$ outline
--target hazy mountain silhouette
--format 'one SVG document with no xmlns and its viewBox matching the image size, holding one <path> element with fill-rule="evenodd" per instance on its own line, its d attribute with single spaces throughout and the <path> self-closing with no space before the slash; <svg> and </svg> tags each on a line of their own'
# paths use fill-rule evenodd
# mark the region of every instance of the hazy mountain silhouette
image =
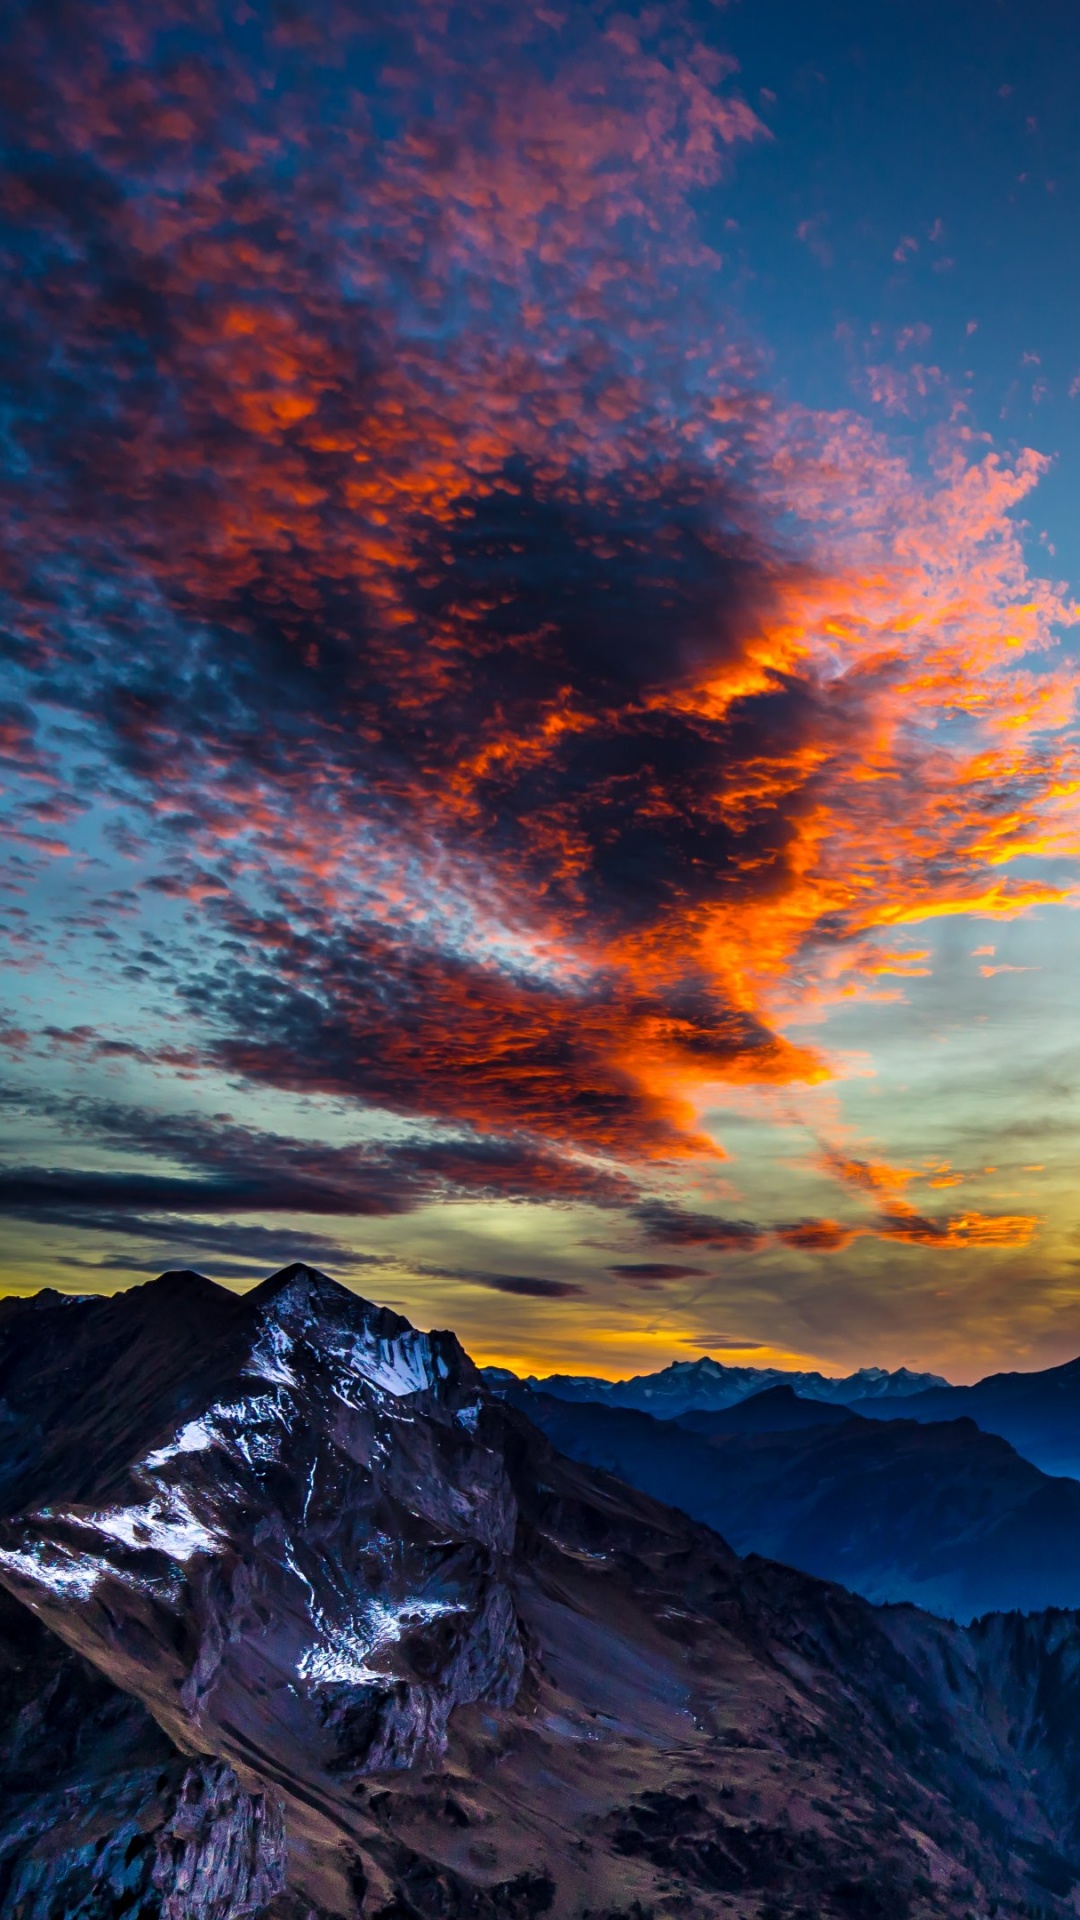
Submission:
<svg viewBox="0 0 1080 1920">
<path fill-rule="evenodd" d="M 903 1417 L 926 1422 L 966 1416 L 985 1431 L 1002 1435 L 1023 1455 L 1049 1473 L 1080 1474 L 1080 1358 L 1057 1367 L 1030 1373 L 1015 1372 L 995 1374 L 970 1387 L 942 1385 L 913 1395 L 903 1403 Z M 869 1418 L 890 1417 L 890 1410 L 862 1398 L 853 1404 Z"/>
<path fill-rule="evenodd" d="M 999 1373 L 969 1387 L 951 1385 L 935 1375 L 867 1368 L 835 1380 L 819 1374 L 729 1366 L 707 1357 L 695 1362 L 678 1362 L 656 1373 L 613 1382 L 589 1376 L 528 1377 L 522 1384 L 560 1399 L 642 1410 L 662 1419 L 681 1419 L 686 1413 L 721 1411 L 774 1386 L 787 1386 L 801 1398 L 842 1405 L 874 1420 L 912 1419 L 927 1423 L 971 1418 L 984 1432 L 998 1434 L 1047 1474 L 1080 1476 L 1080 1358 L 1044 1371 Z M 489 1369 L 486 1373 L 497 1390 L 513 1384 L 516 1377 L 505 1370 Z"/>
<path fill-rule="evenodd" d="M 731 1366 L 707 1356 L 692 1362 L 676 1362 L 661 1371 L 614 1382 L 592 1376 L 558 1375 L 525 1378 L 524 1385 L 564 1400 L 592 1402 L 650 1412 L 659 1418 L 677 1418 L 689 1411 L 718 1411 L 776 1385 L 788 1386 L 802 1397 L 838 1404 L 879 1399 L 889 1404 L 933 1388 L 948 1388 L 948 1383 L 935 1374 L 866 1367 L 847 1377 L 834 1379 L 817 1372 L 790 1372 L 774 1368 Z M 487 1368 L 484 1375 L 496 1389 L 514 1383 L 517 1377 L 506 1369 Z"/>
<path fill-rule="evenodd" d="M 677 1424 L 686 1430 L 702 1434 L 778 1432 L 841 1424 L 850 1421 L 852 1414 L 847 1406 L 803 1398 L 788 1384 L 767 1388 L 744 1399 L 721 1411 L 690 1411 L 678 1417 Z"/>
<path fill-rule="evenodd" d="M 849 1410 L 800 1400 L 789 1388 L 773 1388 L 720 1413 L 690 1413 L 674 1424 L 631 1410 L 565 1402 L 518 1387 L 514 1399 L 569 1456 L 608 1471 L 713 1527 L 741 1552 L 758 1552 L 827 1579 L 837 1580 L 874 1601 L 909 1601 L 964 1621 L 994 1609 L 1080 1605 L 1080 1482 L 1047 1476 L 997 1436 L 984 1434 L 967 1418 L 929 1425 L 900 1419 L 872 1423 Z"/>
</svg>

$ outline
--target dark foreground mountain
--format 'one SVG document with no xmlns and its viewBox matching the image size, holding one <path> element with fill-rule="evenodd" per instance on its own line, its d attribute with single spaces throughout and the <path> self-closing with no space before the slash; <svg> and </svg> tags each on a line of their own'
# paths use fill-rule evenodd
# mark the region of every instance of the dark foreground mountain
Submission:
<svg viewBox="0 0 1080 1920">
<path fill-rule="evenodd" d="M 720 1413 L 689 1414 L 678 1422 L 660 1422 L 637 1412 L 563 1402 L 519 1388 L 512 1397 L 563 1453 L 613 1474 L 715 1528 L 741 1553 L 757 1552 L 823 1578 L 836 1580 L 875 1602 L 909 1601 L 963 1622 L 989 1611 L 1080 1605 L 1080 1483 L 1047 1476 L 997 1436 L 985 1434 L 966 1418 L 930 1425 L 896 1419 L 879 1425 L 842 1409 L 801 1401 L 786 1388 L 775 1388 Z"/>
<path fill-rule="evenodd" d="M 656 1418 L 675 1419 L 690 1411 L 719 1411 L 774 1386 L 787 1386 L 803 1398 L 843 1405 L 870 1400 L 879 1401 L 892 1412 L 894 1403 L 930 1389 L 949 1389 L 946 1381 L 934 1374 L 866 1367 L 847 1377 L 833 1378 L 817 1372 L 788 1372 L 777 1369 L 725 1365 L 707 1356 L 692 1362 L 676 1362 L 659 1372 L 614 1382 L 591 1376 L 552 1375 L 542 1379 L 531 1375 L 521 1384 L 564 1400 L 590 1402 L 651 1412 Z M 503 1368 L 484 1369 L 488 1382 L 497 1389 L 516 1384 L 517 1377 Z"/>
<path fill-rule="evenodd" d="M 902 1417 L 931 1422 L 967 1416 L 983 1430 L 1003 1436 L 1023 1455 L 1049 1473 L 1080 1475 L 1080 1358 L 1057 1367 L 1030 1373 L 1015 1372 L 992 1375 L 968 1388 L 942 1384 L 916 1394 L 903 1403 Z M 891 1417 L 891 1407 L 861 1400 L 857 1410 L 872 1418 Z"/>
<path fill-rule="evenodd" d="M 305 1268 L 291 1269 L 241 1299 L 181 1274 L 110 1300 L 9 1302 L 0 1316 L 0 1393 L 5 1428 L 0 1646 L 0 1914 L 9 1920 L 313 1920 L 329 1915 L 430 1920 L 630 1920 L 682 1916 L 899 1920 L 987 1914 L 1072 1916 L 1080 1862 L 1080 1634 L 1074 1613 L 994 1617 L 967 1631 L 906 1608 L 877 1610 L 843 1591 L 755 1558 L 742 1562 L 710 1531 L 556 1452 L 517 1411 L 490 1397 L 452 1335 L 424 1335 Z"/>
</svg>

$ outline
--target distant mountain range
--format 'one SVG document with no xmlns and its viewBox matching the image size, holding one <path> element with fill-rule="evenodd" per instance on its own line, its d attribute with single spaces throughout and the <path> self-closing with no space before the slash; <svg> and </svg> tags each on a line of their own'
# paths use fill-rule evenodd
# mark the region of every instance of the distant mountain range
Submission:
<svg viewBox="0 0 1080 1920">
<path fill-rule="evenodd" d="M 994 1374 L 971 1386 L 939 1386 L 913 1395 L 903 1404 L 904 1417 L 932 1423 L 961 1416 L 972 1419 L 984 1431 L 1001 1435 L 1026 1457 L 1047 1472 L 1080 1476 L 1080 1358 L 1054 1368 L 1031 1373 L 1013 1372 Z M 858 1410 L 869 1418 L 890 1417 L 887 1409 L 870 1401 L 858 1401 Z"/>
<path fill-rule="evenodd" d="M 871 1399 L 891 1401 L 935 1389 L 950 1390 L 948 1381 L 933 1373 L 914 1373 L 903 1367 L 893 1372 L 870 1366 L 844 1378 L 831 1378 L 818 1372 L 790 1372 L 779 1369 L 729 1366 L 706 1356 L 694 1362 L 676 1362 L 660 1372 L 613 1382 L 590 1376 L 554 1375 L 543 1378 L 528 1375 L 523 1384 L 563 1400 L 596 1402 L 653 1413 L 659 1418 L 676 1418 L 691 1410 L 717 1411 L 774 1385 L 788 1385 L 805 1398 L 844 1404 Z M 506 1369 L 484 1368 L 485 1377 L 497 1388 L 519 1378 Z"/>
<path fill-rule="evenodd" d="M 955 1386 L 932 1374 L 865 1368 L 845 1378 L 832 1379 L 818 1373 L 731 1367 L 707 1357 L 695 1362 L 678 1362 L 659 1372 L 616 1382 L 585 1376 L 526 1377 L 524 1386 L 564 1401 L 637 1409 L 661 1419 L 681 1419 L 690 1412 L 719 1412 L 774 1386 L 787 1386 L 802 1399 L 847 1406 L 869 1419 L 938 1422 L 967 1417 L 983 1431 L 1005 1437 L 1018 1452 L 1048 1474 L 1080 1477 L 1080 1358 L 1044 1371 L 998 1373 L 972 1386 Z M 499 1391 L 518 1379 L 504 1369 L 486 1369 L 486 1378 Z"/>
<path fill-rule="evenodd" d="M 846 1408 L 803 1400 L 787 1386 L 774 1387 L 722 1411 L 689 1413 L 678 1422 L 660 1421 L 637 1410 L 563 1401 L 518 1385 L 509 1395 L 564 1454 L 608 1472 L 711 1526 L 742 1553 L 756 1552 L 842 1584 L 876 1602 L 909 1601 L 964 1622 L 996 1609 L 1080 1605 L 1080 1482 L 1047 1476 L 998 1436 L 985 1434 L 966 1417 L 942 1423 L 867 1420 Z"/>
<path fill-rule="evenodd" d="M 189 1272 L 110 1298 L 5 1300 L 0 1320 L 0 1913 L 4 1920 L 557 1920 L 968 1920 L 1075 1920 L 1080 1874 L 1080 1614 L 995 1614 L 966 1629 L 910 1607 L 876 1608 L 849 1592 L 756 1556 L 742 1560 L 710 1529 L 553 1448 L 534 1421 L 594 1422 L 635 1472 L 659 1443 L 685 1494 L 699 1463 L 758 1459 L 758 1506 L 785 1476 L 803 1476 L 807 1534 L 827 1527 L 858 1449 L 879 1461 L 861 1524 L 882 1562 L 890 1530 L 904 1553 L 912 1546 L 889 1489 L 925 1452 L 921 1526 L 939 1538 L 959 1520 L 953 1479 L 933 1513 L 945 1432 L 978 1488 L 987 1447 L 997 1464 L 997 1512 L 1015 1515 L 1043 1476 L 970 1426 L 875 1425 L 818 1402 L 814 1426 L 790 1389 L 690 1420 L 716 1423 L 704 1434 L 622 1408 L 570 1403 L 510 1386 L 531 1417 L 488 1390 L 451 1333 L 426 1333 L 299 1265 L 239 1297 Z M 976 1560 L 985 1534 L 968 1514 L 966 1539 Z"/>
</svg>

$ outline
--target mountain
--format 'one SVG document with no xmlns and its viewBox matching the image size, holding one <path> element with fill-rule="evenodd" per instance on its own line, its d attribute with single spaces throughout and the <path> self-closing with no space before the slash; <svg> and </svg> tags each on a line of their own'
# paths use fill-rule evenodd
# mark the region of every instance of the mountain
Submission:
<svg viewBox="0 0 1080 1920">
<path fill-rule="evenodd" d="M 851 1410 L 845 1406 L 801 1397 L 790 1385 L 783 1384 L 767 1388 L 744 1399 L 721 1411 L 691 1411 L 680 1416 L 675 1424 L 697 1434 L 737 1433 L 777 1433 L 831 1425 L 842 1425 L 852 1420 Z M 528 1402 L 518 1402 L 527 1408 Z"/>
<path fill-rule="evenodd" d="M 848 1587 L 875 1602 L 909 1601 L 962 1621 L 996 1609 L 1080 1605 L 1080 1483 L 1047 1476 L 998 1437 L 984 1434 L 967 1418 L 929 1425 L 897 1419 L 878 1424 L 839 1408 L 801 1401 L 787 1388 L 774 1388 L 722 1412 L 691 1414 L 672 1424 L 632 1410 L 570 1404 L 518 1387 L 515 1400 L 563 1453 L 617 1476 L 715 1528 L 740 1552 L 757 1552 Z"/>
<path fill-rule="evenodd" d="M 707 1356 L 695 1362 L 676 1362 L 659 1372 L 614 1382 L 587 1376 L 530 1376 L 521 1384 L 560 1400 L 644 1411 L 664 1420 L 682 1419 L 686 1414 L 719 1412 L 773 1387 L 786 1386 L 801 1398 L 850 1407 L 866 1418 L 889 1421 L 900 1418 L 932 1423 L 969 1417 L 985 1432 L 999 1435 L 1047 1474 L 1080 1476 L 1080 1359 L 1040 1372 L 995 1374 L 970 1387 L 954 1386 L 934 1374 L 868 1367 L 836 1380 L 818 1373 L 728 1366 Z M 496 1392 L 512 1389 L 517 1377 L 505 1369 L 485 1369 L 485 1377 Z"/>
<path fill-rule="evenodd" d="M 240 1298 L 183 1273 L 109 1299 L 8 1301 L 0 1315 L 0 1390 L 6 1439 L 0 1527 L 0 1913 L 8 1920 L 491 1920 L 678 1920 L 810 1920 L 960 1920 L 975 1913 L 1067 1920 L 1080 1874 L 1080 1619 L 1072 1612 L 995 1616 L 966 1630 L 906 1607 L 877 1609 L 842 1589 L 733 1550 L 708 1529 L 558 1452 L 518 1410 L 491 1395 L 451 1334 L 424 1334 L 305 1267 L 292 1267 Z"/>
<path fill-rule="evenodd" d="M 727 1366 L 707 1356 L 695 1362 L 676 1362 L 658 1373 L 612 1382 L 589 1376 L 554 1375 L 545 1378 L 527 1377 L 524 1385 L 566 1401 L 589 1402 L 650 1412 L 659 1418 L 672 1419 L 692 1411 L 719 1411 L 774 1385 L 786 1385 L 803 1397 L 840 1404 L 878 1400 L 889 1403 L 932 1389 L 949 1387 L 940 1376 L 900 1369 L 892 1373 L 870 1366 L 844 1378 L 830 1378 L 818 1372 L 786 1372 L 780 1369 Z M 498 1390 L 509 1386 L 518 1378 L 506 1369 L 484 1369 L 488 1383 Z"/>
<path fill-rule="evenodd" d="M 982 1430 L 1000 1435 L 1046 1472 L 1080 1475 L 1080 1358 L 1054 1368 L 1032 1373 L 1013 1372 L 991 1375 L 973 1386 L 960 1387 L 943 1384 L 913 1395 L 904 1401 L 903 1416 L 927 1422 L 962 1417 L 973 1419 Z M 854 1403 L 860 1412 L 871 1418 L 891 1417 L 891 1407 L 860 1399 Z"/>
</svg>

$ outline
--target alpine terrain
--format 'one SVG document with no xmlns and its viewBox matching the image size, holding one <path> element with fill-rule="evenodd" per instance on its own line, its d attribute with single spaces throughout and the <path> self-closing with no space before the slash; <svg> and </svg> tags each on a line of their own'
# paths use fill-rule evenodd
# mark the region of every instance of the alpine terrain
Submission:
<svg viewBox="0 0 1080 1920">
<path fill-rule="evenodd" d="M 326 1920 L 326 1916 L 458 1920 L 646 1920 L 647 1915 L 861 1920 L 1075 1913 L 1080 1861 L 1080 1638 L 1076 1614 L 992 1615 L 965 1629 L 905 1606 L 876 1608 L 844 1590 L 756 1557 L 742 1560 L 713 1532 L 596 1470 L 563 1458 L 519 1410 L 491 1394 L 451 1333 L 426 1333 L 299 1265 L 240 1297 L 184 1272 L 110 1298 L 5 1300 L 0 1311 L 0 1406 L 5 1440 L 0 1481 L 0 1914 L 13 1920 Z"/>
</svg>

